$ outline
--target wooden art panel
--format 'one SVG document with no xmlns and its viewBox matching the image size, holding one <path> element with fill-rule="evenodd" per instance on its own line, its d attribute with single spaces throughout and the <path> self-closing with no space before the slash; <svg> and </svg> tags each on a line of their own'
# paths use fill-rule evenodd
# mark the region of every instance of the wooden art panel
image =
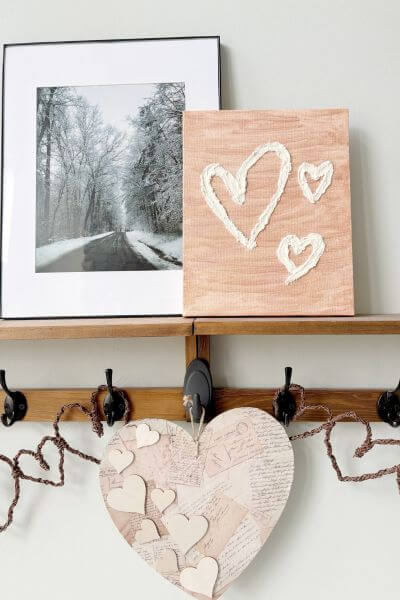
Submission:
<svg viewBox="0 0 400 600">
<path fill-rule="evenodd" d="M 111 517 L 121 534 L 135 551 L 160 574 L 184 591 L 199 599 L 218 598 L 241 573 L 260 550 L 280 517 L 288 498 L 292 482 L 294 466 L 292 447 L 285 430 L 273 417 L 256 408 L 237 408 L 219 415 L 206 426 L 197 444 L 180 426 L 166 420 L 152 419 L 132 422 L 119 430 L 108 445 L 100 469 L 101 488 L 105 503 Z"/>
<path fill-rule="evenodd" d="M 343 109 L 273 111 L 189 111 L 184 114 L 184 316 L 354 315 L 350 188 L 348 134 L 348 111 Z"/>
</svg>

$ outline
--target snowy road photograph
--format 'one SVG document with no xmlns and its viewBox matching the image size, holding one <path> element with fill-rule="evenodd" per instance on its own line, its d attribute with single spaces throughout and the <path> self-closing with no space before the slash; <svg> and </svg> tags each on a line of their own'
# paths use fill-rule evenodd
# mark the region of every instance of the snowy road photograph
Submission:
<svg viewBox="0 0 400 600">
<path fill-rule="evenodd" d="M 97 271 L 135 271 L 182 269 L 182 129 L 181 118 L 185 105 L 184 83 L 170 83 L 69 87 L 37 88 L 36 170 L 36 273 Z"/>
</svg>

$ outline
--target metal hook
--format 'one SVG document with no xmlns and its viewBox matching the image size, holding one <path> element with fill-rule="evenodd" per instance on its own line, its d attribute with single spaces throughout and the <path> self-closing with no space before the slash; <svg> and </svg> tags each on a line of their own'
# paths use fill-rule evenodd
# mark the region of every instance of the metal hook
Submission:
<svg viewBox="0 0 400 600">
<path fill-rule="evenodd" d="M 381 394 L 377 402 L 377 411 L 380 418 L 385 422 L 389 424 L 393 427 L 398 427 L 400 424 L 400 381 L 395 389 L 391 391 L 387 391 Z"/>
<path fill-rule="evenodd" d="M 286 427 L 293 418 L 296 412 L 296 401 L 293 395 L 290 391 L 291 380 L 292 376 L 292 367 L 285 367 L 285 383 L 279 392 L 277 398 L 273 401 L 274 417 Z"/>
<path fill-rule="evenodd" d="M 122 394 L 117 390 L 113 388 L 112 381 L 112 369 L 107 369 L 105 370 L 108 391 L 104 401 L 103 408 L 107 421 L 108 426 L 113 426 L 115 422 L 122 419 L 125 413 L 126 407 L 125 400 Z"/>
<path fill-rule="evenodd" d="M 27 410 L 27 402 L 26 398 L 22 392 L 9 390 L 9 389 L 6 383 L 5 374 L 5 370 L 0 370 L 0 385 L 6 395 L 4 402 L 4 412 L 0 419 L 3 425 L 8 427 L 12 425 L 17 421 L 21 420 L 25 417 Z"/>
<path fill-rule="evenodd" d="M 199 423 L 202 416 L 205 421 L 209 421 L 214 415 L 213 389 L 212 376 L 208 364 L 204 361 L 200 359 L 195 359 L 188 365 L 184 380 L 184 396 L 190 400 L 185 404 L 187 420 L 191 420 L 190 413 L 194 422 Z"/>
</svg>

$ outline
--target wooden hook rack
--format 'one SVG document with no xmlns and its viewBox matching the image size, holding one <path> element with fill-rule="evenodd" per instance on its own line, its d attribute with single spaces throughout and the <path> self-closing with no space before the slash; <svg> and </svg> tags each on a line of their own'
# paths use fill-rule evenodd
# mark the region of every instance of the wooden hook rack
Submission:
<svg viewBox="0 0 400 600">
<path fill-rule="evenodd" d="M 184 336 L 187 365 L 195 358 L 201 358 L 210 364 L 210 335 L 359 335 L 400 334 L 400 315 L 369 315 L 356 317 L 286 318 L 199 318 L 194 319 L 178 317 L 77 319 L 17 320 L 0 320 L 0 341 L 31 340 L 47 340 L 137 337 Z M 174 420 L 185 420 L 185 413 L 182 401 L 183 392 L 181 387 L 169 388 L 125 388 L 132 405 L 131 419 L 158 417 Z M 375 404 L 383 390 L 371 389 L 358 390 L 350 389 L 307 389 L 307 403 L 328 405 L 335 415 L 351 409 L 368 421 L 379 421 Z M 69 388 L 65 389 L 29 389 L 21 390 L 27 397 L 28 411 L 24 421 L 52 421 L 58 409 L 65 403 L 80 402 L 89 407 L 92 389 Z M 272 413 L 272 405 L 275 389 L 252 389 L 215 388 L 216 413 L 235 407 L 246 406 L 258 407 Z M 77 411 L 71 411 L 66 417 L 70 420 L 82 420 L 82 415 Z M 325 415 L 316 412 L 306 418 L 307 420 L 322 421 Z M 5 396 L 0 394 L 0 406 Z"/>
</svg>

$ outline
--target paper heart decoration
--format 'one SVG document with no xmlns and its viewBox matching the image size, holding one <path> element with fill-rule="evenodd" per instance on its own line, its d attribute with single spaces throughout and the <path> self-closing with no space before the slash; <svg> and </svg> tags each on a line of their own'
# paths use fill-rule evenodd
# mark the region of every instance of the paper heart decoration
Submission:
<svg viewBox="0 0 400 600">
<path fill-rule="evenodd" d="M 183 570 L 180 575 L 180 581 L 183 587 L 183 588 L 195 593 L 201 594 L 212 599 L 213 595 L 213 592 L 218 573 L 218 564 L 216 560 L 211 557 L 204 557 L 198 563 L 197 567 L 188 567 Z"/>
<path fill-rule="evenodd" d="M 168 490 L 154 489 L 151 493 L 151 498 L 153 502 L 156 506 L 161 513 L 169 506 L 174 502 L 176 495 L 174 490 Z"/>
<path fill-rule="evenodd" d="M 143 424 L 138 425 L 136 429 L 136 440 L 137 448 L 141 448 L 145 446 L 149 446 L 154 444 L 158 442 L 159 438 L 159 433 L 156 431 L 150 429 L 146 423 L 141 423 Z"/>
<path fill-rule="evenodd" d="M 146 489 L 145 482 L 139 475 L 134 474 L 128 476 L 124 479 L 122 487 L 113 488 L 108 492 L 107 499 L 108 506 L 121 512 L 132 513 L 145 514 L 144 506 L 145 508 Z"/>
<path fill-rule="evenodd" d="M 292 448 L 284 428 L 269 414 L 254 408 L 237 408 L 219 415 L 206 426 L 200 438 L 198 452 L 190 434 L 172 422 L 152 419 L 144 422 L 150 429 L 159 433 L 158 442 L 138 449 L 135 440 L 124 442 L 128 450 L 135 450 L 135 461 L 118 476 L 110 469 L 107 448 L 100 469 L 100 482 L 105 503 L 116 526 L 133 549 L 157 571 L 172 583 L 197 598 L 218 598 L 241 573 L 262 547 L 278 520 L 287 501 L 292 482 L 294 465 Z M 142 480 L 147 491 L 143 514 L 127 512 L 128 506 L 123 502 L 119 510 L 114 501 L 115 490 L 128 491 L 130 478 L 136 476 Z M 151 496 L 157 490 L 174 490 L 176 499 L 165 508 L 156 506 Z M 149 542 L 138 542 L 138 533 L 148 528 L 147 520 L 152 520 L 159 537 Z M 121 438 L 118 432 L 110 442 L 110 448 L 114 448 Z"/>
<path fill-rule="evenodd" d="M 237 241 L 250 250 L 255 249 L 257 237 L 267 225 L 284 191 L 291 169 L 291 161 L 289 152 L 284 145 L 277 142 L 263 144 L 255 149 L 244 161 L 234 176 L 218 163 L 211 164 L 205 167 L 200 178 L 201 191 L 206 202 L 211 209 Z M 276 191 L 259 217 L 248 237 L 233 223 L 224 207 L 218 198 L 212 186 L 213 177 L 220 177 L 230 194 L 232 201 L 239 205 L 243 205 L 246 199 L 247 177 L 249 170 L 268 152 L 276 153 L 281 162 Z"/>
<path fill-rule="evenodd" d="M 164 521 L 169 533 L 171 537 L 178 546 L 184 555 L 198 542 L 204 537 L 208 529 L 208 521 L 203 515 L 195 515 L 189 518 L 182 514 L 172 514 Z"/>
<path fill-rule="evenodd" d="M 304 276 L 313 268 L 317 265 L 325 249 L 325 244 L 321 234 L 312 233 L 304 237 L 300 238 L 294 235 L 288 235 L 281 240 L 277 250 L 277 257 L 288 270 L 289 274 L 285 281 L 286 285 L 292 283 L 296 280 Z M 312 249 L 311 253 L 308 257 L 302 264 L 298 266 L 290 259 L 289 254 L 291 248 L 296 255 L 300 254 L 310 245 Z"/>
<path fill-rule="evenodd" d="M 166 573 L 176 573 L 178 570 L 178 566 L 177 557 L 174 551 L 170 549 L 164 550 L 162 556 L 155 561 L 155 567 L 158 572 L 163 574 Z"/>
<path fill-rule="evenodd" d="M 155 523 L 150 519 L 143 519 L 141 523 L 141 529 L 137 531 L 135 537 L 135 541 L 141 543 L 141 544 L 150 542 L 160 538 Z"/>
<path fill-rule="evenodd" d="M 317 202 L 326 191 L 331 184 L 333 173 L 333 165 L 331 161 L 325 161 L 319 165 L 315 165 L 311 163 L 303 162 L 298 169 L 298 181 L 303 194 L 307 200 L 313 204 Z M 315 192 L 312 192 L 307 181 L 307 173 L 313 181 L 321 180 Z"/>
<path fill-rule="evenodd" d="M 110 463 L 115 469 L 119 474 L 132 463 L 134 459 L 134 454 L 132 451 L 124 450 L 125 449 L 120 450 L 114 448 L 109 451 L 108 455 L 108 459 Z"/>
</svg>

